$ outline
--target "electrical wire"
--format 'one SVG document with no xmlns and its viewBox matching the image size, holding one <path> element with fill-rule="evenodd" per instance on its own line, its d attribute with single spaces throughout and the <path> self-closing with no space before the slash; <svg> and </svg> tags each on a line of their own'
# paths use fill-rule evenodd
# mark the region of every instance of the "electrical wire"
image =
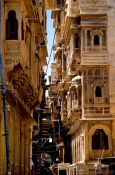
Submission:
<svg viewBox="0 0 115 175">
<path fill-rule="evenodd" d="M 46 70 L 46 74 L 47 74 L 49 62 L 50 62 L 52 54 L 54 42 L 55 41 L 56 31 L 55 31 L 54 35 L 53 42 L 50 54 L 47 66 Z"/>
</svg>

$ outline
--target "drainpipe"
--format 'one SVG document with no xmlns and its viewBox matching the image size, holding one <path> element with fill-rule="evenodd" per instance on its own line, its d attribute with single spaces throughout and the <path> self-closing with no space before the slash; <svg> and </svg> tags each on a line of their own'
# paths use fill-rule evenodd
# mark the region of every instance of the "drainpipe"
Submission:
<svg viewBox="0 0 115 175">
<path fill-rule="evenodd" d="M 9 142 L 8 127 L 8 114 L 7 107 L 6 94 L 5 79 L 4 72 L 4 68 L 2 54 L 2 0 L 0 0 L 0 71 L 1 87 L 2 96 L 3 106 L 4 122 L 5 137 L 6 147 L 6 161 L 7 173 L 5 174 L 10 175 L 11 175 L 10 166 L 10 155 Z"/>
</svg>

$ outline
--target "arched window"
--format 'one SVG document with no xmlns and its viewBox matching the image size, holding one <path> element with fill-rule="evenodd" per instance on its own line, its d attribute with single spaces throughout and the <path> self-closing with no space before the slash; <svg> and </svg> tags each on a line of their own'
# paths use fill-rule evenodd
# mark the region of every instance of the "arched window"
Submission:
<svg viewBox="0 0 115 175">
<path fill-rule="evenodd" d="M 102 97 L 102 91 L 100 86 L 97 86 L 95 92 L 95 97 Z"/>
<path fill-rule="evenodd" d="M 95 150 L 102 149 L 109 149 L 108 142 L 108 137 L 105 133 L 103 129 L 96 129 L 94 135 L 92 137 L 92 149 L 97 149 Z"/>
<path fill-rule="evenodd" d="M 99 46 L 100 42 L 99 40 L 99 36 L 98 35 L 94 35 L 94 45 L 95 45 Z"/>
<path fill-rule="evenodd" d="M 8 15 L 8 19 L 6 21 L 6 39 L 9 40 L 17 40 L 18 38 L 18 22 L 16 18 L 16 14 L 14 10 L 10 10 L 12 11 L 9 11 Z"/>
<path fill-rule="evenodd" d="M 79 34 L 75 34 L 74 41 L 75 44 L 75 48 L 80 48 L 80 39 L 78 35 Z"/>
</svg>

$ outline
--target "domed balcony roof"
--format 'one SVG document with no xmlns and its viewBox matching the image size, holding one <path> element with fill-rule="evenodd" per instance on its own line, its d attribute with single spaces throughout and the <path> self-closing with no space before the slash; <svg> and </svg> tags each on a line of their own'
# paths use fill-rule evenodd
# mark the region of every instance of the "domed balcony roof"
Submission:
<svg viewBox="0 0 115 175">
<path fill-rule="evenodd" d="M 79 75 L 75 76 L 72 80 L 72 83 L 81 83 L 81 78 L 83 78 Z"/>
</svg>

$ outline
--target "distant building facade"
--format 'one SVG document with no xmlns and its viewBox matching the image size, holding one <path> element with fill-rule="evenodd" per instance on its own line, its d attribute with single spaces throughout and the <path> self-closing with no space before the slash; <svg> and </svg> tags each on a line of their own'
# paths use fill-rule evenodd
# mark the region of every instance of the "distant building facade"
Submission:
<svg viewBox="0 0 115 175">
<path fill-rule="evenodd" d="M 83 174 L 85 173 L 94 175 L 95 171 L 95 166 L 98 158 L 107 157 L 114 157 L 115 153 L 115 104 L 115 96 L 114 98 L 115 90 L 115 82 L 114 78 L 115 70 L 114 60 L 115 54 L 114 41 L 115 5 L 114 1 L 102 0 L 104 1 L 94 0 L 55 0 L 52 9 L 52 17 L 54 22 L 54 26 L 56 34 L 56 38 L 54 46 L 55 56 L 54 56 L 57 78 L 55 90 L 61 102 L 61 119 L 65 127 L 69 128 L 68 136 L 69 134 L 71 137 L 71 143 L 72 161 L 67 171 L 69 175 L 78 174 Z M 68 158 L 68 164 L 69 162 L 69 156 Z"/>
<path fill-rule="evenodd" d="M 33 117 L 33 111 L 37 103 L 41 103 L 43 94 L 43 88 L 42 84 L 43 78 L 43 68 L 46 64 L 47 49 L 46 48 L 47 37 L 46 32 L 46 19 L 45 2 L 40 0 L 36 1 L 20 0 L 3 0 L 2 7 L 2 56 L 4 64 L 5 72 L 5 80 L 7 92 L 8 119 L 9 133 L 10 153 L 11 169 L 11 173 L 15 175 L 30 175 L 30 164 L 32 157 L 32 126 L 37 124 Z M 4 127 L 4 123 L 2 99 L 2 94 L 0 94 L 0 174 L 5 175 L 6 173 L 6 155 L 5 146 Z"/>
</svg>

